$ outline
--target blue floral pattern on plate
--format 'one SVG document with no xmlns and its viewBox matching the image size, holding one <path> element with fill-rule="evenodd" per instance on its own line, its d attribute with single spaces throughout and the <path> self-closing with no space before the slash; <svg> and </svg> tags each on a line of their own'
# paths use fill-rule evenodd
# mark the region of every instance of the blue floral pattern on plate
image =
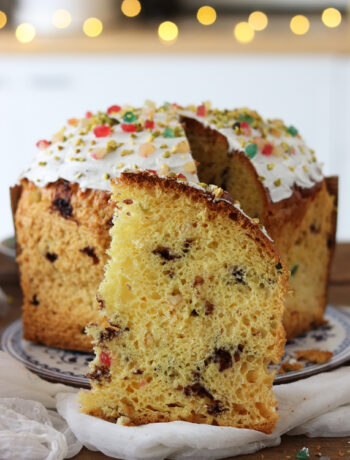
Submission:
<svg viewBox="0 0 350 460">
<path fill-rule="evenodd" d="M 77 386 L 88 388 L 89 382 L 85 375 L 88 371 L 88 364 L 93 358 L 93 354 L 63 350 L 34 344 L 22 339 L 22 326 L 20 318 L 4 330 L 1 339 L 1 345 L 2 349 L 21 362 L 28 368 L 46 379 Z M 350 307 L 336 308 L 328 305 L 325 317 L 328 322 L 319 328 L 302 335 L 287 343 L 282 363 L 290 361 L 298 350 L 315 349 L 330 351 L 334 354 L 330 361 L 321 365 L 317 364 L 306 363 L 304 369 L 276 375 L 275 383 L 284 383 L 302 378 L 334 368 L 350 359 Z M 271 366 L 278 371 L 280 364 Z"/>
</svg>

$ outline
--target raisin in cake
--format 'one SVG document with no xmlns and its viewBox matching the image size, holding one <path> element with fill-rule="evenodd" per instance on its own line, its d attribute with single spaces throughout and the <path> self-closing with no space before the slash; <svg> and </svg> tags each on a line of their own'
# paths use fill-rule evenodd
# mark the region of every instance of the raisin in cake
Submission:
<svg viewBox="0 0 350 460">
<path fill-rule="evenodd" d="M 144 172 L 125 172 L 116 180 L 113 190 L 116 212 L 109 251 L 110 259 L 98 295 L 108 327 L 93 325 L 89 329 L 93 339 L 96 356 L 90 367 L 91 391 L 79 394 L 84 413 L 125 424 L 139 424 L 180 420 L 226 426 L 250 428 L 270 433 L 276 422 L 275 398 L 271 390 L 274 376 L 267 367 L 270 362 L 278 362 L 282 356 L 285 339 L 282 317 L 289 272 L 267 237 L 260 228 L 229 201 L 220 199 L 222 189 L 210 187 L 205 190 L 189 183 Z"/>
<path fill-rule="evenodd" d="M 291 272 L 291 287 L 294 293 L 286 299 L 284 323 L 289 339 L 323 323 L 323 317 L 327 299 L 327 287 L 330 267 L 335 245 L 336 220 L 337 178 L 324 178 L 314 151 L 307 146 L 295 126 L 288 126 L 281 120 L 265 120 L 256 112 L 245 108 L 221 111 L 204 104 L 199 107 L 189 107 L 182 112 L 186 125 L 186 132 L 195 159 L 199 161 L 198 176 L 203 182 L 215 184 L 225 189 L 239 202 L 246 213 L 253 218 L 259 218 L 274 241 L 274 244 Z"/>
<path fill-rule="evenodd" d="M 86 351 L 92 350 L 90 340 L 84 333 L 85 326 L 96 319 L 98 308 L 96 292 L 103 276 L 103 269 L 107 261 L 106 251 L 110 242 L 109 230 L 111 226 L 114 205 L 110 201 L 110 180 L 126 168 L 138 165 L 144 169 L 149 169 L 161 175 L 178 175 L 197 181 L 195 164 L 189 152 L 189 146 L 173 106 L 169 105 L 156 109 L 151 101 L 142 108 L 111 106 L 106 113 L 88 114 L 82 119 L 70 119 L 67 124 L 48 141 L 44 140 L 37 142 L 38 153 L 34 161 L 21 177 L 20 185 L 12 190 L 19 265 L 23 295 L 23 322 L 24 338 L 51 346 Z"/>
</svg>

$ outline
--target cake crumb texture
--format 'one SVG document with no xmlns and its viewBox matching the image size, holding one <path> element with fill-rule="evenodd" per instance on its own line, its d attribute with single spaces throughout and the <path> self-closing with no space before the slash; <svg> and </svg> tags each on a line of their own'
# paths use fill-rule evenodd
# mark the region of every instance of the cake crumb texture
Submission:
<svg viewBox="0 0 350 460">
<path fill-rule="evenodd" d="M 89 331 L 93 339 L 96 356 L 90 367 L 91 391 L 79 394 L 83 412 L 112 421 L 136 425 L 177 420 L 254 429 L 269 433 L 273 430 L 277 417 L 275 408 L 276 400 L 271 390 L 274 376 L 268 369 L 269 362 L 279 362 L 283 353 L 285 334 L 282 322 L 284 299 L 287 292 L 288 270 L 259 227 L 226 200 L 215 200 L 214 195 L 171 179 L 166 179 L 145 173 L 123 173 L 113 187 L 113 198 L 116 204 L 116 215 L 111 233 L 110 260 L 98 294 L 102 307 L 101 313 L 110 324 L 107 328 L 97 324 L 90 326 Z"/>
</svg>

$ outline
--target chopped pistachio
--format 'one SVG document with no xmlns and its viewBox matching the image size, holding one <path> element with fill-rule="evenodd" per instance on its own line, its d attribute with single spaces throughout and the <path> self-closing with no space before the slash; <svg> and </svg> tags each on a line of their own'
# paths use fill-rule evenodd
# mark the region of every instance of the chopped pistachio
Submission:
<svg viewBox="0 0 350 460">
<path fill-rule="evenodd" d="M 116 150 L 117 148 L 117 144 L 115 140 L 109 140 L 107 143 L 107 151 L 108 153 Z"/>
<path fill-rule="evenodd" d="M 75 142 L 75 146 L 79 146 L 79 145 L 83 146 L 84 144 L 84 142 L 82 138 L 78 138 Z"/>
<path fill-rule="evenodd" d="M 121 152 L 121 156 L 126 156 L 134 153 L 134 150 L 130 149 L 126 149 Z"/>
</svg>

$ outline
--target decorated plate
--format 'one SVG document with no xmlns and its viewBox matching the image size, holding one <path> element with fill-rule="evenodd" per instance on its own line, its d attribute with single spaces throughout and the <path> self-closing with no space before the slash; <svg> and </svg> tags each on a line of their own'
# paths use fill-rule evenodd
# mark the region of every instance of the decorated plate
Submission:
<svg viewBox="0 0 350 460">
<path fill-rule="evenodd" d="M 88 364 L 93 358 L 92 354 L 57 349 L 35 344 L 22 339 L 22 326 L 20 318 L 4 330 L 1 339 L 1 347 L 16 359 L 21 362 L 28 368 L 46 379 L 82 387 L 89 387 L 89 383 L 85 375 L 88 371 Z M 280 365 L 273 366 L 277 371 L 275 383 L 283 383 L 295 380 L 335 368 L 350 359 L 350 307 L 337 308 L 328 306 L 325 317 L 327 321 L 325 325 L 309 332 L 287 343 L 282 363 L 295 362 L 295 352 L 305 350 L 321 350 L 333 353 L 333 357 L 325 364 L 302 363 L 306 366 L 299 370 L 278 374 Z"/>
<path fill-rule="evenodd" d="M 1 253 L 11 258 L 15 259 L 16 255 L 16 247 L 15 238 L 14 236 L 8 238 L 1 241 L 0 242 L 0 253 Z"/>
</svg>

